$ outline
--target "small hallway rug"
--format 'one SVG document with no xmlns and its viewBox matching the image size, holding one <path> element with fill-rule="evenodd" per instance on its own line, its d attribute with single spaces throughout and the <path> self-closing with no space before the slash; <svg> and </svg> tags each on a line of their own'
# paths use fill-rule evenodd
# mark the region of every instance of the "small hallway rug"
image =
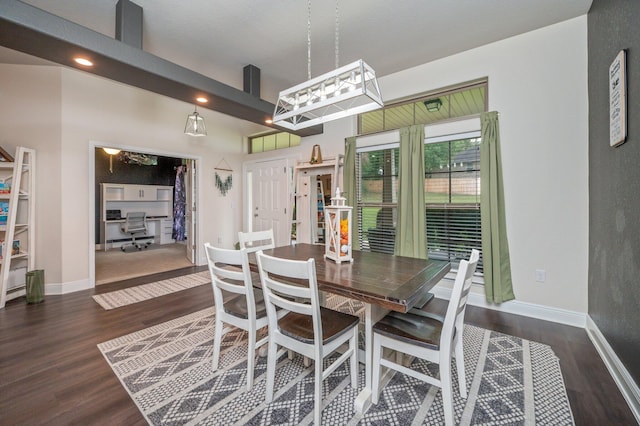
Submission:
<svg viewBox="0 0 640 426">
<path fill-rule="evenodd" d="M 106 310 L 113 309 L 124 306 L 195 287 L 202 285 L 211 283 L 209 270 L 196 273 L 177 277 L 115 291 L 92 296 L 95 301 Z"/>
<path fill-rule="evenodd" d="M 213 307 L 180 318 L 99 344 L 99 349 L 148 422 L 153 425 L 228 425 L 311 424 L 313 416 L 313 365 L 305 367 L 300 355 L 289 361 L 285 355 L 279 359 L 276 371 L 274 401 L 270 404 L 264 404 L 266 358 L 258 358 L 252 391 L 246 391 L 246 333 L 234 329 L 225 335 L 219 369 L 214 371 L 211 366 L 214 317 Z M 466 400 L 460 398 L 454 375 L 454 405 L 456 424 L 469 425 L 574 425 L 558 359 L 549 346 L 468 325 L 464 329 L 464 340 L 468 396 Z M 357 392 L 351 386 L 347 367 L 340 367 L 324 382 L 322 423 L 328 425 L 360 425 L 383 424 L 406 425 L 444 425 L 440 391 L 436 388 L 404 375 L 397 373 L 384 389 L 378 405 L 373 405 L 362 418 L 354 414 L 353 405 Z M 432 374 L 437 371 L 437 366 L 416 359 L 411 367 Z M 361 365 L 358 391 L 364 386 L 364 369 Z M 334 303 L 339 310 L 353 311 L 353 307 Z"/>
</svg>

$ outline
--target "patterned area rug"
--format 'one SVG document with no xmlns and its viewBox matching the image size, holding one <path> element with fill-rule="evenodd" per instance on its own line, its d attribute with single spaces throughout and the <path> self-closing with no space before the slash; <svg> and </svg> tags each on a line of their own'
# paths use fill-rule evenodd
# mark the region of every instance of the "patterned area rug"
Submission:
<svg viewBox="0 0 640 426">
<path fill-rule="evenodd" d="M 225 335 L 219 370 L 213 371 L 211 366 L 214 317 L 213 307 L 150 328 L 99 344 L 100 350 L 149 423 L 155 425 L 228 425 L 311 424 L 313 416 L 313 365 L 305 368 L 300 355 L 289 361 L 285 355 L 279 359 L 276 372 L 275 395 L 272 404 L 264 403 L 266 358 L 258 358 L 252 391 L 246 392 L 246 333 L 232 330 Z M 469 395 L 466 400 L 460 399 L 454 375 L 454 399 L 456 423 L 467 425 L 574 425 L 558 360 L 549 346 L 467 325 L 464 332 L 466 371 Z M 433 387 L 398 372 L 384 389 L 379 404 L 371 407 L 363 418 L 354 415 L 353 404 L 357 393 L 351 386 L 347 367 L 339 367 L 323 384 L 324 409 L 322 414 L 323 424 L 332 425 L 378 424 L 425 425 L 444 424 L 440 392 Z M 427 362 L 416 360 L 411 367 L 432 374 L 437 367 Z M 352 312 L 359 307 L 346 300 L 329 302 L 341 310 Z M 364 382 L 364 368 L 360 367 L 360 390 Z"/>
<path fill-rule="evenodd" d="M 211 283 L 210 273 L 207 271 L 186 275 L 120 290 L 115 291 L 92 296 L 95 301 L 106 310 L 112 309 L 143 301 L 205 284 Z"/>
</svg>

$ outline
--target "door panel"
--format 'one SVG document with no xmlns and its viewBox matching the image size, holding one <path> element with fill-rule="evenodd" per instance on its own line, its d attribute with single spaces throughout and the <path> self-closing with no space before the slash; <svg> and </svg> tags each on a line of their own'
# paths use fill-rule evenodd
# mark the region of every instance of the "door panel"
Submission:
<svg viewBox="0 0 640 426">
<path fill-rule="evenodd" d="M 251 222 L 253 232 L 273 228 L 276 245 L 285 245 L 289 243 L 290 235 L 290 222 L 287 209 L 289 196 L 288 191 L 289 186 L 286 160 L 274 160 L 276 161 L 263 162 L 252 165 L 251 170 L 252 181 L 251 190 Z"/>
</svg>

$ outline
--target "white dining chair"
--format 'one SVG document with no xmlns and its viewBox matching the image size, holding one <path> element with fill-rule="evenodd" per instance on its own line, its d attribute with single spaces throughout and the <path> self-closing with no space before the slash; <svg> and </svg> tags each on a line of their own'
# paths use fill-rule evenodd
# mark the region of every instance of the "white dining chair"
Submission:
<svg viewBox="0 0 640 426">
<path fill-rule="evenodd" d="M 454 425 L 452 380 L 451 373 L 451 361 L 455 356 L 458 378 L 460 397 L 467 398 L 464 361 L 463 336 L 464 317 L 468 295 L 479 257 L 479 251 L 473 249 L 469 261 L 462 260 L 459 266 L 448 307 L 444 318 L 419 310 L 412 310 L 407 313 L 391 312 L 374 325 L 373 352 L 372 403 L 378 404 L 380 389 L 381 366 L 387 367 L 441 388 L 446 426 Z M 439 365 L 440 379 L 425 374 L 383 357 L 385 347 L 400 353 L 423 359 Z"/>
<path fill-rule="evenodd" d="M 359 317 L 321 307 L 319 302 L 315 263 L 314 258 L 306 261 L 285 259 L 269 256 L 258 250 L 256 256 L 264 293 L 269 323 L 269 340 L 268 349 L 266 402 L 271 403 L 273 396 L 278 345 L 314 360 L 315 366 L 315 376 L 314 421 L 316 425 L 320 424 L 322 408 L 322 385 L 324 380 L 346 361 L 350 360 L 351 386 L 356 390 L 358 366 L 357 354 Z M 323 360 L 347 342 L 349 347 L 330 365 L 323 370 Z M 277 307 L 288 313 L 280 318 L 276 315 Z"/>
<path fill-rule="evenodd" d="M 244 232 L 238 232 L 238 236 L 240 248 L 245 248 L 249 254 L 257 251 L 270 249 L 275 247 L 275 245 L 273 229 L 269 229 L 264 231 Z"/>
<path fill-rule="evenodd" d="M 247 379 L 247 390 L 252 389 L 254 373 L 256 349 L 268 342 L 268 335 L 256 342 L 257 330 L 268 325 L 268 320 L 262 290 L 253 286 L 248 261 L 246 249 L 230 250 L 215 247 L 205 242 L 205 251 L 211 276 L 215 307 L 215 325 L 213 353 L 213 370 L 218 368 L 222 338 L 225 333 L 232 329 L 228 327 L 223 329 L 223 325 L 227 324 L 248 331 Z"/>
</svg>

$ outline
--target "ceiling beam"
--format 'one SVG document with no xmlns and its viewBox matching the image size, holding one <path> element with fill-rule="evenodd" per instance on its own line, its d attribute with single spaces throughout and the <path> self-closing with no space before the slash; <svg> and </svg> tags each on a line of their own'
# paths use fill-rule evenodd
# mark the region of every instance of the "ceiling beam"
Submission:
<svg viewBox="0 0 640 426">
<path fill-rule="evenodd" d="M 270 119 L 274 110 L 274 105 L 245 92 L 134 47 L 42 10 L 16 0 L 1 0 L 0 5 L 0 45 L 70 67 L 189 103 L 195 104 L 197 96 L 206 96 L 210 101 L 205 105 L 198 105 L 218 112 L 279 130 L 288 131 L 276 126 L 265 124 L 265 120 Z M 324 128 L 320 125 L 290 133 L 302 136 L 321 134 Z M 74 62 L 73 57 L 83 55 L 93 61 L 94 65 L 89 71 Z"/>
</svg>

